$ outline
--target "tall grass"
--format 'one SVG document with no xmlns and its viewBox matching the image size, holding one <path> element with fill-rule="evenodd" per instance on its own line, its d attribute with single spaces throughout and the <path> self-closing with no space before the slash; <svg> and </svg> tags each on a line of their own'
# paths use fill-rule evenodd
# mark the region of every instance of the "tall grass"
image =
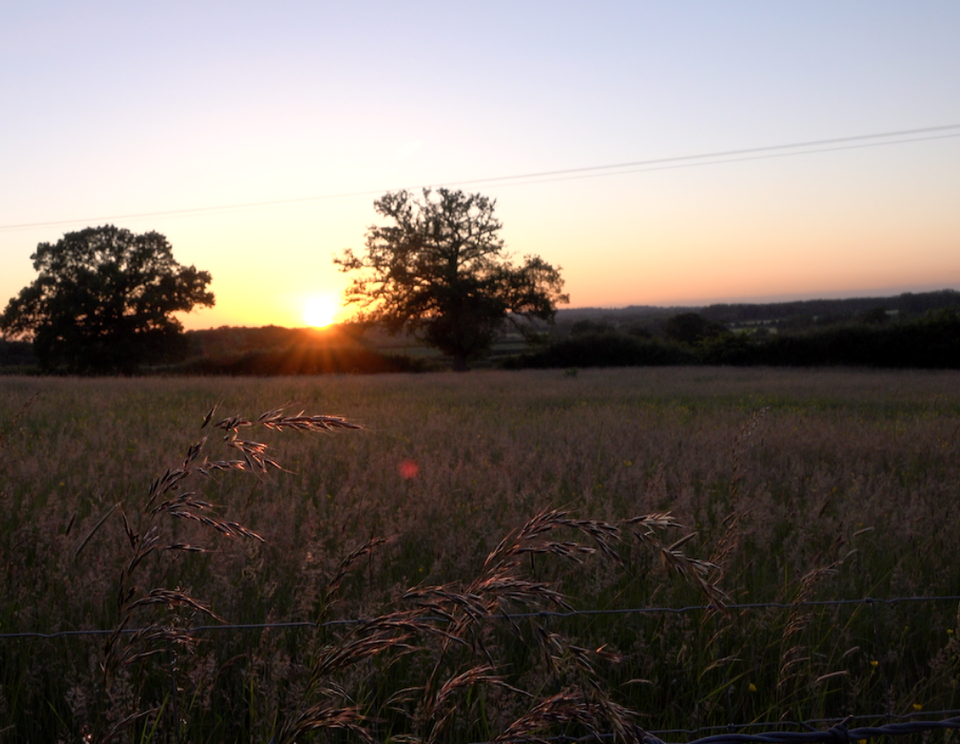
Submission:
<svg viewBox="0 0 960 744">
<path fill-rule="evenodd" d="M 872 373 L 663 369 L 582 372 L 574 378 L 553 372 L 271 380 L 47 380 L 8 378 L 0 382 L 0 565 L 4 571 L 0 632 L 120 627 L 119 579 L 137 553 L 130 536 L 149 533 L 129 522 L 149 502 L 151 484 L 193 440 L 212 401 L 223 411 L 255 413 L 287 400 L 306 410 L 346 415 L 366 428 L 326 437 L 263 432 L 268 454 L 289 471 L 256 475 L 215 471 L 196 498 L 217 507 L 216 515 L 261 537 L 201 541 L 196 520 L 170 518 L 167 544 L 195 545 L 212 552 L 156 551 L 138 561 L 128 607 L 156 589 L 179 592 L 198 606 L 172 598 L 138 607 L 127 624 L 182 632 L 143 644 L 124 636 L 105 648 L 104 639 L 0 640 L 0 717 L 10 741 L 73 740 L 84 733 L 102 737 L 132 715 L 126 734 L 154 740 L 229 741 L 309 740 L 308 721 L 320 719 L 361 736 L 477 741 L 518 732 L 519 721 L 616 728 L 612 717 L 651 729 L 886 711 L 901 713 L 956 705 L 956 608 L 941 604 L 810 608 L 801 599 L 960 593 L 960 574 L 954 557 L 960 392 L 956 373 Z M 718 565 L 730 602 L 784 601 L 788 610 L 559 617 L 516 627 L 471 616 L 464 601 L 488 575 L 502 537 L 537 516 L 580 534 L 577 521 L 630 533 L 631 516 L 665 512 L 699 534 L 675 549 Z M 695 573 L 678 582 L 663 553 L 621 540 L 610 544 L 617 559 L 576 562 L 534 551 L 509 566 L 511 579 L 561 594 L 528 596 L 519 604 L 542 609 L 561 599 L 582 610 L 704 604 Z M 392 617 L 391 626 L 185 633 L 208 610 L 231 622 Z M 379 651 L 328 674 L 330 649 L 368 642 Z M 104 697 L 109 654 L 154 652 L 132 664 L 116 663 L 114 698 Z M 443 613 L 471 618 L 460 640 L 444 640 Z M 558 712 L 564 701 L 598 716 L 567 720 Z M 539 543 L 598 545 L 590 534 Z M 606 697 L 587 700 L 581 692 L 600 687 Z M 481 666 L 476 649 L 496 649 Z M 555 662 L 542 652 L 559 639 Z M 330 703 L 333 678 L 344 696 Z M 469 656 L 455 656 L 469 635 Z M 444 717 L 454 701 L 462 713 Z M 586 684 L 588 665 L 598 685 Z"/>
</svg>

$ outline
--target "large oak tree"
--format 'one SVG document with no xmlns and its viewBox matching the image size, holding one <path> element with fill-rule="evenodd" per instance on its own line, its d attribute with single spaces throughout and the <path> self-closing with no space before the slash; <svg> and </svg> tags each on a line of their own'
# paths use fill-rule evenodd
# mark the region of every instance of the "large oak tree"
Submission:
<svg viewBox="0 0 960 744">
<path fill-rule="evenodd" d="M 142 364 L 168 360 L 183 348 L 183 326 L 172 314 L 214 304 L 214 295 L 206 289 L 211 280 L 210 273 L 176 263 L 168 239 L 156 232 L 137 234 L 109 225 L 65 234 L 56 244 L 40 243 L 31 258 L 39 277 L 9 302 L 0 318 L 0 330 L 11 337 L 33 339 L 35 353 L 43 370 L 76 373 L 132 373 Z"/>
<path fill-rule="evenodd" d="M 505 252 L 504 241 L 498 236 L 503 224 L 494 216 L 495 201 L 482 195 L 441 188 L 436 190 L 424 189 L 419 199 L 407 191 L 389 192 L 374 203 L 375 212 L 389 220 L 391 224 L 370 226 L 366 238 L 366 254 L 357 256 L 350 248 L 334 259 L 343 272 L 359 272 L 345 292 L 345 302 L 359 306 L 358 320 L 383 324 L 390 333 L 411 332 L 453 358 L 455 370 L 465 370 L 469 361 L 487 352 L 500 331 L 508 322 L 523 331 L 531 329 L 533 319 L 553 321 L 558 303 L 568 302 L 559 271 L 537 256 L 526 256 L 523 263 L 516 266 Z"/>
</svg>

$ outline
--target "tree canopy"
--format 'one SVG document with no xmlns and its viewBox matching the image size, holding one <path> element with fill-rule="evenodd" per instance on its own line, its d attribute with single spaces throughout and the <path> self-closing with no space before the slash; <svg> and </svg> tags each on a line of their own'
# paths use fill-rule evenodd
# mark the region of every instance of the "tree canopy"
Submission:
<svg viewBox="0 0 960 744">
<path fill-rule="evenodd" d="M 142 364 L 167 360 L 182 347 L 183 326 L 172 314 L 214 304 L 214 295 L 206 289 L 211 280 L 210 273 L 176 263 L 168 239 L 156 232 L 138 234 L 110 225 L 68 233 L 56 243 L 40 243 L 31 258 L 39 277 L 9 302 L 0 318 L 0 331 L 11 337 L 33 339 L 35 353 L 43 370 L 76 373 L 131 373 Z"/>
<path fill-rule="evenodd" d="M 688 312 L 672 316 L 666 321 L 665 330 L 667 336 L 676 341 L 690 345 L 698 343 L 708 338 L 712 338 L 722 335 L 726 330 L 725 325 L 708 320 L 696 312 Z"/>
<path fill-rule="evenodd" d="M 419 199 L 407 191 L 390 192 L 373 203 L 378 214 L 391 220 L 391 224 L 370 226 L 366 236 L 366 253 L 361 256 L 348 249 L 333 260 L 345 272 L 360 271 L 345 292 L 346 303 L 360 306 L 359 320 L 383 324 L 391 333 L 410 331 L 453 358 L 455 369 L 465 369 L 468 361 L 486 353 L 506 322 L 528 332 L 534 319 L 553 321 L 558 303 L 568 302 L 559 271 L 538 256 L 526 256 L 522 265 L 514 265 L 499 234 L 503 224 L 494 216 L 495 201 L 485 196 L 441 188 L 436 190 L 424 189 Z"/>
</svg>

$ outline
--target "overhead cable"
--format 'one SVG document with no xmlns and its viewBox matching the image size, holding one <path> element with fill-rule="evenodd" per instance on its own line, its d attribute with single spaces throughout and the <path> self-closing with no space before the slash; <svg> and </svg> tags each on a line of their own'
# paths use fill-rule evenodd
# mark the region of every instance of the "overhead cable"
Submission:
<svg viewBox="0 0 960 744">
<path fill-rule="evenodd" d="M 960 137 L 960 124 L 947 125 L 808 141 L 627 162 L 446 182 L 431 186 L 468 186 L 486 184 L 492 186 L 529 185 L 585 178 L 593 178 L 658 170 L 695 167 L 778 157 L 786 157 L 842 150 L 903 144 L 914 142 Z M 85 223 L 93 223 L 161 217 L 172 217 L 284 206 L 361 198 L 380 195 L 398 189 L 376 189 L 287 199 L 118 215 L 16 224 L 0 225 L 2 231 Z M 408 187 L 408 189 L 419 189 L 425 186 Z"/>
</svg>

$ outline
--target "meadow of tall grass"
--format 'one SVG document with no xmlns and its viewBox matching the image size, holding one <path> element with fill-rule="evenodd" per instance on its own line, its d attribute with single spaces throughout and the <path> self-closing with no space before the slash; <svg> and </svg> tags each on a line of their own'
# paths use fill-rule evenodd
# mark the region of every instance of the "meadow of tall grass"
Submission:
<svg viewBox="0 0 960 744">
<path fill-rule="evenodd" d="M 383 741 L 480 741 L 607 730 L 628 741 L 640 727 L 651 730 L 879 713 L 898 715 L 958 707 L 957 604 L 946 601 L 812 605 L 817 600 L 959 595 L 960 373 L 661 368 L 649 369 L 251 379 L 102 379 L 0 378 L 0 573 L 0 714 L 0 741 L 308 741 L 323 734 Z M 262 412 L 289 417 L 300 412 L 344 417 L 363 430 L 285 431 L 255 423 Z M 277 623 L 302 620 L 305 626 L 189 632 L 198 625 Z M 12 637 L 16 633 L 148 629 L 100 636 Z M 686 612 L 613 613 L 616 609 L 708 607 Z M 565 608 L 612 612 L 563 616 L 543 612 Z M 783 607 L 739 608 L 774 601 Z"/>
</svg>

